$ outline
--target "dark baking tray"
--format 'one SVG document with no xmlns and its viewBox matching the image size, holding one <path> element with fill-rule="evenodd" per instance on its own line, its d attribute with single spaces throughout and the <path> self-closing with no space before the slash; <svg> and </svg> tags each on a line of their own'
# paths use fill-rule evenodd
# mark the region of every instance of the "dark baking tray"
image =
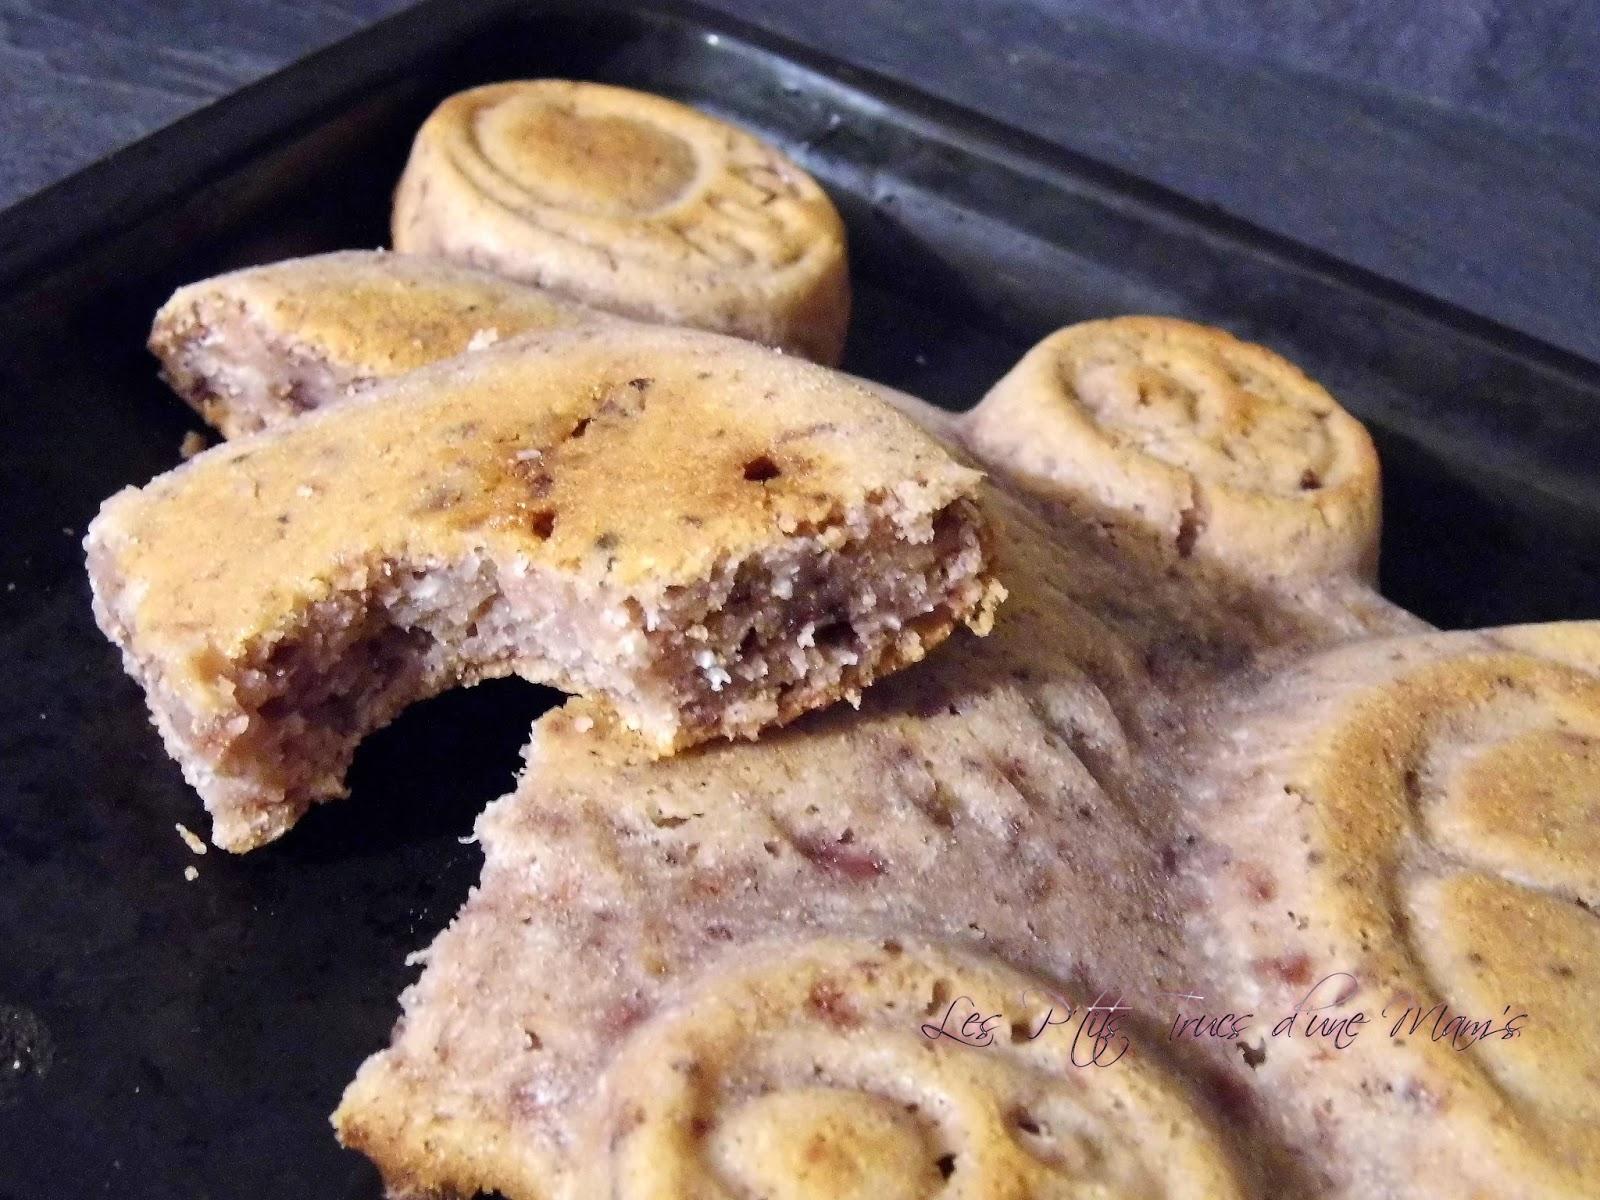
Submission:
<svg viewBox="0 0 1600 1200">
<path fill-rule="evenodd" d="M 793 152 L 828 185 L 849 220 L 858 296 L 848 366 L 951 407 L 968 406 L 1040 335 L 1067 322 L 1113 312 L 1170 312 L 1220 324 L 1286 352 L 1324 381 L 1377 432 L 1387 474 L 1384 590 L 1442 626 L 1600 614 L 1600 368 L 1285 242 L 1137 180 L 688 5 L 554 4 L 435 0 L 207 109 L 0 216 L 0 391 L 4 397 L 0 620 L 0 1196 L 372 1196 L 378 1182 L 365 1162 L 338 1149 L 324 1120 L 360 1059 L 386 1042 L 409 951 L 425 944 L 461 902 L 479 867 L 476 849 L 459 841 L 482 805 L 508 785 L 527 726 L 552 694 L 510 681 L 422 704 L 361 750 L 350 800 L 316 812 L 280 844 L 242 859 L 190 856 L 173 823 L 206 824 L 90 618 L 77 540 L 101 498 L 170 466 L 190 417 L 156 381 L 141 343 L 151 312 L 175 285 L 231 266 L 324 249 L 383 244 L 389 191 L 416 125 L 439 98 L 466 85 L 508 77 L 554 75 L 618 82 L 683 98 L 765 133 Z"/>
</svg>

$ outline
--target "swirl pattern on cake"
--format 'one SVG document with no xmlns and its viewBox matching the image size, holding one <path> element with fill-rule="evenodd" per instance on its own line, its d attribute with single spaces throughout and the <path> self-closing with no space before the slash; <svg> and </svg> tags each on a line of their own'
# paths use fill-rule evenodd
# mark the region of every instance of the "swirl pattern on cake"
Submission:
<svg viewBox="0 0 1600 1200">
<path fill-rule="evenodd" d="M 595 1165 L 580 1193 L 629 1200 L 762 1196 L 776 1200 L 997 1199 L 1024 1195 L 1105 1200 L 1164 1197 L 1221 1200 L 1242 1194 L 1222 1144 L 1177 1083 L 1140 1052 L 1125 1052 L 1111 1065 L 1089 1066 L 1086 1038 L 1075 1062 L 1072 1038 L 1047 1022 L 1084 1003 L 1017 971 L 928 943 L 823 940 L 726 972 L 638 1030 L 621 1051 L 600 1085 L 602 1105 L 585 1159 Z"/>
<path fill-rule="evenodd" d="M 676 102 L 616 87 L 554 80 L 499 83 L 459 93 L 442 102 L 419 131 L 395 198 L 392 233 L 396 250 L 433 254 L 489 269 L 623 315 L 735 334 L 832 365 L 840 357 L 849 307 L 844 229 L 823 189 L 791 160 L 758 138 Z"/>
<path fill-rule="evenodd" d="M 1287 1089 L 1324 1124 L 1365 1145 L 1369 1186 L 1444 1188 L 1439 1194 L 1558 1197 L 1589 1196 L 1600 1173 L 1600 1041 L 1589 1011 L 1600 984 L 1600 682 L 1592 671 L 1597 625 L 1576 625 L 1406 639 L 1339 651 L 1270 686 L 1260 703 L 1278 716 L 1260 716 L 1242 736 L 1267 762 L 1250 783 L 1253 796 L 1229 825 L 1233 867 L 1217 877 L 1219 927 L 1260 987 L 1259 1002 L 1271 1009 L 1315 992 L 1334 1018 L 1364 1011 L 1370 1025 L 1348 1048 L 1334 1050 L 1314 1040 L 1271 1045 L 1263 1073 L 1270 1089 Z"/>
<path fill-rule="evenodd" d="M 1040 342 L 990 392 L 967 420 L 967 434 L 985 455 L 1004 457 L 1028 484 L 1083 511 L 1129 522 L 1154 534 L 1164 553 L 1215 561 L 1258 579 L 1375 570 L 1380 512 L 1377 458 L 1366 431 L 1321 387 L 1277 354 L 1214 329 L 1158 317 L 1125 317 L 1071 325 Z"/>
<path fill-rule="evenodd" d="M 801 1198 L 816 1194 L 981 1195 L 1020 1180 L 1041 1196 L 1184 1195 L 1161 1171 L 1213 1135 L 1227 1150 L 1195 1150 L 1200 1180 L 1211 1170 L 1247 1196 L 1371 1198 L 1369 1191 L 1317 1187 L 1329 1153 L 1326 1135 L 1280 1129 L 1272 1118 L 1295 1099 L 1270 1089 L 1236 1047 L 1167 1044 L 1172 996 L 1191 991 L 1231 1000 L 1238 973 L 1213 974 L 1200 955 L 1218 936 L 1206 883 L 1221 859 L 1197 796 L 1212 783 L 1220 758 L 1189 764 L 1179 755 L 1196 727 L 1232 736 L 1223 697 L 1323 648 L 1426 628 L 1344 575 L 1254 594 L 1160 556 L 1129 554 L 1092 521 L 1067 518 L 1015 464 L 1023 446 L 978 444 L 975 457 L 990 472 L 996 558 L 1010 594 L 989 638 L 954 637 L 926 669 L 907 671 L 781 735 L 651 762 L 608 733 L 588 703 L 572 702 L 537 722 L 517 791 L 488 808 L 475 829 L 486 858 L 481 887 L 432 947 L 391 1046 L 364 1064 L 334 1119 L 342 1140 L 376 1161 L 395 1196 L 499 1194 L 519 1200 L 668 1193 Z M 964 1058 L 881 1058 L 882 1073 L 852 1074 L 879 1038 L 839 1031 L 808 1009 L 810 989 L 782 982 L 823 971 L 841 941 L 875 955 L 890 940 L 902 945 L 905 972 L 923 971 L 923 946 L 949 947 L 950 979 L 982 992 L 991 978 L 1068 981 L 1073 997 L 1125 996 L 1137 1052 L 1085 1081 L 1081 1070 L 1059 1076 L 1098 1089 L 1058 1108 L 1034 1095 L 1029 1123 L 1089 1138 L 1048 1147 L 999 1117 L 945 1118 L 914 1096 L 982 1094 L 939 1072 Z M 1055 1088 L 1052 1029 L 1036 1043 L 969 1048 L 993 1101 L 1025 1078 Z M 838 965 L 838 1000 L 864 1012 L 901 985 L 863 983 Z M 1128 1101 L 1133 1120 L 1096 1122 L 1096 1104 L 1143 1080 L 1157 1099 Z M 700 1065 L 701 1083 L 648 1075 L 661 1056 Z M 747 1028 L 736 1013 L 745 1008 L 793 1015 Z M 942 436 L 960 437 L 930 409 L 908 408 Z M 1199 1133 L 1184 1099 L 1192 1093 L 1204 1115 Z M 1051 1172 L 1061 1163 L 1087 1164 L 1079 1176 Z M 910 990 L 931 1001 L 931 975 Z M 1174 1112 L 1176 1126 L 1138 1114 Z M 828 986 L 818 1004 L 841 1013 Z M 978 1163 L 1027 1168 L 1006 1176 Z"/>
</svg>

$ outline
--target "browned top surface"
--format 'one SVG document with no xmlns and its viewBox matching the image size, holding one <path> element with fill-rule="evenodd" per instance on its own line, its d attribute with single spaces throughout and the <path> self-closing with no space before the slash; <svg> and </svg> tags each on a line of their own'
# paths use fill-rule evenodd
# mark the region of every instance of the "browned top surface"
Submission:
<svg viewBox="0 0 1600 1200">
<path fill-rule="evenodd" d="M 407 376 L 352 402 L 211 450 L 140 489 L 129 489 L 109 500 L 89 532 L 127 588 L 131 623 L 145 653 L 170 640 L 231 652 L 293 620 L 306 604 L 339 589 L 362 587 L 366 573 L 388 562 L 429 563 L 482 549 L 511 570 L 524 563 L 566 572 L 581 582 L 647 597 L 703 577 L 715 564 L 749 555 L 793 530 L 824 525 L 890 492 L 911 518 L 936 510 L 975 485 L 977 473 L 957 465 L 936 442 L 854 380 L 736 340 L 686 331 L 627 326 L 552 332 Z"/>
<path fill-rule="evenodd" d="M 462 353 L 473 343 L 507 338 L 533 330 L 604 319 L 601 314 L 502 277 L 425 256 L 369 251 L 343 251 L 243 269 L 180 288 L 156 316 L 153 342 L 187 330 L 197 318 L 235 306 L 268 335 L 285 340 L 290 347 L 306 347 L 360 377 L 389 377 Z"/>
<path fill-rule="evenodd" d="M 1178 1136 L 1216 1195 L 1422 1200 L 1443 1194 L 1575 1200 L 1592 1192 L 1600 1049 L 1580 1013 L 1600 973 L 1592 794 L 1600 755 L 1600 635 L 1595 624 L 1442 635 L 1384 602 L 1346 571 L 1287 583 L 1272 571 L 1279 547 L 1224 524 L 1228 555 L 1183 557 L 1068 466 L 1044 481 L 1015 465 L 1027 453 L 1070 463 L 1072 445 L 1040 424 L 1034 444 L 988 438 L 977 452 L 996 480 L 1000 576 L 1012 594 L 983 642 L 957 635 L 939 656 L 872 689 L 857 712 L 837 708 L 753 743 L 649 762 L 603 730 L 579 701 L 538 722 L 521 785 L 479 821 L 486 862 L 482 887 L 431 950 L 391 1049 L 369 1061 L 345 1098 L 339 1128 L 404 1186 L 496 1189 L 513 1198 L 689 1193 L 709 1179 L 794 1198 L 927 1194 L 1006 1195 L 1024 1178 L 1034 1193 L 1177 1197 L 1194 1174 L 1166 1177 Z M 1129 1052 L 1156 1075 L 1135 1095 L 1116 1067 L 1054 1071 L 1010 1031 L 1030 998 L 993 994 L 987 968 L 1019 970 L 1058 995 L 1126 1003 Z M 1458 1048 L 1429 1035 L 1390 1037 L 1383 1007 L 1445 1001 L 1479 1021 L 1510 1005 L 1533 1013 L 1526 1037 Z M 1003 1018 L 973 1077 L 952 1081 L 915 1031 L 965 994 Z M 1270 1033 L 1321 977 L 1350 971 L 1371 1021 L 1359 1041 Z M 1178 1012 L 1252 1014 L 1240 1039 L 1170 1035 Z M 1060 404 L 1047 386 L 1005 403 Z M 1063 501 L 1075 482 L 1101 502 Z M 924 971 L 925 989 L 893 982 Z M 951 964 L 951 947 L 982 965 Z"/>
</svg>

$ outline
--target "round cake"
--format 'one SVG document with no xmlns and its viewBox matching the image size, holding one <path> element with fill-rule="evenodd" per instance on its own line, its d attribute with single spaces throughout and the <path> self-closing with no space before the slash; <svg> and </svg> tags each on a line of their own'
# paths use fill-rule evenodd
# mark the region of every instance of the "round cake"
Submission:
<svg viewBox="0 0 1600 1200">
<path fill-rule="evenodd" d="M 703 328 L 752 339 L 832 366 L 840 357 L 850 308 L 844 226 L 823 189 L 790 159 L 755 136 L 678 103 L 624 88 L 554 80 L 496 83 L 447 98 L 421 127 L 394 199 L 393 238 L 397 251 L 435 254 L 541 286 L 557 294 L 639 319 Z"/>
<path fill-rule="evenodd" d="M 967 433 L 983 454 L 1002 458 L 1025 480 L 1081 510 L 1149 531 L 1172 557 L 1210 561 L 1257 579 L 1375 571 L 1380 517 L 1378 460 L 1367 432 L 1320 386 L 1275 353 L 1215 329 L 1159 317 L 1125 317 L 1074 324 L 1041 341 L 996 385 L 967 420 Z"/>
</svg>

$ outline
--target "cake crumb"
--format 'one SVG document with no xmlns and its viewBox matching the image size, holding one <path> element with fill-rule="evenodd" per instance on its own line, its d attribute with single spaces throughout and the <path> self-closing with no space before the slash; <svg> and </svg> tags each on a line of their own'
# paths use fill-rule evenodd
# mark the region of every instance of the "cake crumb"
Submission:
<svg viewBox="0 0 1600 1200">
<path fill-rule="evenodd" d="M 498 329 L 493 327 L 478 330 L 471 335 L 466 347 L 467 351 L 473 352 L 488 348 L 496 343 L 501 338 Z"/>
<path fill-rule="evenodd" d="M 191 430 L 185 433 L 179 445 L 179 455 L 182 460 L 187 461 L 204 451 L 208 446 L 207 438 L 197 431 Z"/>
<path fill-rule="evenodd" d="M 204 842 L 181 822 L 175 825 L 177 832 L 191 852 L 197 855 L 203 855 L 208 851 Z"/>
<path fill-rule="evenodd" d="M 198 871 L 195 866 L 189 865 L 184 868 L 183 875 L 186 881 L 193 882 L 198 878 Z"/>
</svg>

